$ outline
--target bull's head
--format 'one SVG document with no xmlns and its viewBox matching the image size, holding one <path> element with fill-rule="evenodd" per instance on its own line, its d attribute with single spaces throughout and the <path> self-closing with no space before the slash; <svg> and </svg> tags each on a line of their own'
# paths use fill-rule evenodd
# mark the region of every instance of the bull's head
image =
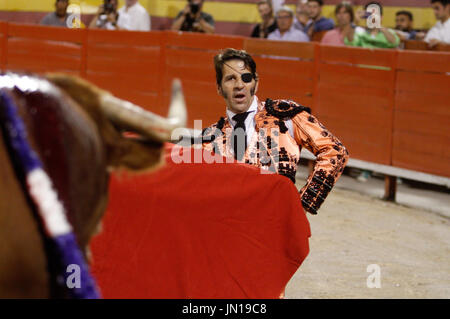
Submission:
<svg viewBox="0 0 450 319">
<path fill-rule="evenodd" d="M 83 108 L 97 124 L 101 135 L 108 148 L 108 164 L 110 168 L 124 167 L 133 170 L 151 169 L 157 167 L 161 162 L 162 143 L 171 139 L 171 134 L 174 129 L 186 126 L 187 115 L 180 80 L 173 80 L 171 102 L 169 109 L 168 117 L 164 118 L 148 111 L 130 102 L 122 100 L 84 80 L 63 74 L 48 74 L 47 78 L 65 92 Z M 138 133 L 144 138 L 125 138 L 121 132 L 125 130 L 130 130 Z"/>
<path fill-rule="evenodd" d="M 179 81 L 174 83 L 168 118 L 161 117 L 120 99 L 82 79 L 62 74 L 47 74 L 47 81 L 37 76 L 22 76 L 15 74 L 0 75 L 0 89 L 5 90 L 14 102 L 27 130 L 29 142 L 40 158 L 58 193 L 58 197 L 64 205 L 81 249 L 85 250 L 100 221 L 106 207 L 109 171 L 120 168 L 137 171 L 154 169 L 162 163 L 163 143 L 170 140 L 171 133 L 175 128 L 185 126 L 186 111 Z M 46 297 L 50 295 L 51 261 L 44 237 L 44 232 L 30 206 L 30 202 L 9 155 L 7 144 L 3 139 L 3 126 L 0 124 L 0 196 L 0 221 L 9 226 L 0 227 L 0 277 L 0 297 Z M 139 137 L 132 138 L 124 136 L 123 132 L 128 130 L 138 133 Z"/>
<path fill-rule="evenodd" d="M 187 117 L 185 104 L 179 79 L 174 81 L 172 87 L 172 95 L 167 118 L 161 117 L 127 101 L 122 100 L 82 79 L 64 74 L 47 74 L 46 78 L 71 97 L 89 116 L 93 121 L 99 133 L 101 141 L 105 149 L 108 171 L 123 169 L 135 171 L 150 171 L 155 169 L 163 163 L 163 142 L 170 141 L 172 131 L 177 128 L 185 126 Z M 84 223 L 89 220 L 89 224 L 78 227 L 79 231 L 80 245 L 87 244 L 93 234 L 97 232 L 96 229 L 107 203 L 107 192 L 104 191 L 95 213 L 85 217 L 77 223 Z M 133 138 L 124 136 L 123 131 L 132 131 L 137 133 L 141 136 Z"/>
<path fill-rule="evenodd" d="M 25 76 L 12 74 L 0 75 L 0 89 L 10 96 L 25 126 L 30 145 L 40 158 L 46 171 L 51 178 L 74 230 L 80 248 L 86 252 L 89 241 L 95 232 L 106 207 L 108 187 L 108 171 L 121 168 L 137 171 L 154 169 L 162 163 L 163 143 L 170 140 L 171 133 L 175 128 L 185 126 L 186 110 L 180 84 L 177 80 L 173 86 L 171 103 L 167 119 L 147 111 L 129 102 L 123 101 L 79 78 L 62 74 L 48 74 L 47 78 L 51 83 L 37 76 L 31 75 Z M 21 176 L 8 149 L 8 142 L 3 139 L 5 126 L 0 122 L 0 196 L 0 240 L 4 244 L 0 246 L 0 297 L 44 297 L 59 295 L 51 293 L 52 279 L 52 257 L 47 246 L 42 225 L 30 205 Z M 138 138 L 128 138 L 123 133 L 127 129 L 139 134 Z"/>
</svg>

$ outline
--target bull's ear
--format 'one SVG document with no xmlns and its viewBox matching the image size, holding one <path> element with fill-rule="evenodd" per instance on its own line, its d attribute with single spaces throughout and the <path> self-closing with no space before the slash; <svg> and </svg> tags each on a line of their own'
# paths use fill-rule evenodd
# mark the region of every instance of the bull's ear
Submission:
<svg viewBox="0 0 450 319">
<path fill-rule="evenodd" d="M 109 167 L 113 169 L 120 169 L 122 168 L 134 171 L 151 171 L 158 168 L 164 164 L 164 150 L 163 143 L 156 141 L 122 137 L 116 141 L 114 148 L 110 154 L 109 159 Z"/>
</svg>

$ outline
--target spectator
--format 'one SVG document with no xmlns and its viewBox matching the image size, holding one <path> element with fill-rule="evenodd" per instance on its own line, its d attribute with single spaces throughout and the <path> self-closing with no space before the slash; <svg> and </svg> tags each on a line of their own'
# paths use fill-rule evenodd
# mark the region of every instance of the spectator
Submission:
<svg viewBox="0 0 450 319">
<path fill-rule="evenodd" d="M 117 25 L 120 29 L 132 31 L 151 31 L 151 20 L 149 15 L 146 10 L 143 6 L 139 4 L 138 0 L 125 0 L 125 4 L 118 12 L 119 16 L 118 18 Z"/>
<path fill-rule="evenodd" d="M 269 40 L 289 41 L 296 42 L 305 42 L 309 41 L 308 36 L 303 32 L 294 28 L 293 25 L 293 20 L 294 14 L 293 10 L 286 6 L 282 6 L 276 14 L 276 17 L 278 28 L 273 32 L 268 35 Z"/>
<path fill-rule="evenodd" d="M 258 11 L 262 20 L 262 23 L 256 25 L 253 30 L 251 36 L 257 38 L 267 38 L 268 34 L 276 30 L 277 28 L 277 24 L 275 18 L 273 14 L 273 10 L 272 5 L 270 0 L 262 0 L 258 2 Z"/>
<path fill-rule="evenodd" d="M 322 16 L 322 12 L 323 0 L 308 0 L 308 8 L 309 16 L 311 20 L 307 25 L 305 31 L 310 38 L 312 38 L 313 33 L 322 31 L 331 30 L 334 28 L 334 20 L 326 18 Z"/>
<path fill-rule="evenodd" d="M 46 15 L 40 22 L 41 25 L 54 26 L 64 27 L 68 27 L 67 21 L 69 17 L 68 13 L 67 15 L 68 0 L 56 0 L 55 3 L 55 11 Z"/>
<path fill-rule="evenodd" d="M 296 8 L 296 18 L 294 22 L 294 27 L 299 30 L 306 32 L 306 27 L 310 21 L 308 10 L 307 0 L 298 0 L 298 2 Z"/>
<path fill-rule="evenodd" d="M 350 3 L 345 2 L 338 4 L 335 8 L 335 14 L 337 22 L 337 27 L 334 29 L 327 32 L 324 36 L 321 41 L 322 44 L 330 45 L 343 46 L 345 45 L 344 40 L 345 37 L 353 36 L 354 32 L 360 33 L 365 31 L 363 28 L 354 25 L 354 13 L 353 8 Z"/>
<path fill-rule="evenodd" d="M 368 11 L 368 8 L 372 6 L 378 6 L 379 10 L 379 21 L 367 20 L 367 29 L 363 30 L 363 32 L 355 32 L 352 34 L 347 35 L 344 39 L 344 43 L 347 45 L 368 48 L 395 48 L 399 46 L 400 40 L 395 31 L 382 27 L 382 8 L 381 4 L 375 1 L 373 1 L 366 4 L 364 14 L 365 14 L 364 18 L 368 18 L 372 19 L 372 13 Z"/>
<path fill-rule="evenodd" d="M 410 40 L 423 40 L 426 33 L 413 30 L 413 14 L 409 11 L 403 10 L 396 13 L 396 24 L 395 31 L 399 37 L 401 41 Z"/>
<path fill-rule="evenodd" d="M 96 16 L 92 20 L 89 27 L 92 28 L 97 28 L 102 29 L 113 30 L 120 29 L 117 25 L 119 15 L 117 11 L 118 4 L 118 0 L 105 0 L 103 4 L 99 6 Z"/>
<path fill-rule="evenodd" d="M 431 0 L 431 4 L 434 11 L 435 16 L 438 21 L 433 28 L 430 29 L 425 38 L 425 40 L 431 48 L 442 42 L 443 43 L 450 44 L 450 0 Z"/>
<path fill-rule="evenodd" d="M 171 29 L 174 30 L 179 31 L 202 32 L 211 34 L 215 32 L 215 23 L 213 17 L 209 14 L 202 11 L 204 0 L 188 0 L 188 3 L 182 11 L 180 11 L 174 21 Z"/>
</svg>

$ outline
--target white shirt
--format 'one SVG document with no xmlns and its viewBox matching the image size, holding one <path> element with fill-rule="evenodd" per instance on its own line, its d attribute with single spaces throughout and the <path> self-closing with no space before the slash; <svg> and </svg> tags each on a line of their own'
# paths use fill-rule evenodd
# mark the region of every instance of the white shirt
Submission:
<svg viewBox="0 0 450 319">
<path fill-rule="evenodd" d="M 429 30 L 425 38 L 425 42 L 430 42 L 430 40 L 435 39 L 445 43 L 450 44 L 450 18 L 448 18 L 444 24 L 440 21 L 437 22 L 434 27 Z"/>
<path fill-rule="evenodd" d="M 145 8 L 137 2 L 135 4 L 127 9 L 126 5 L 118 10 L 119 16 L 118 20 L 117 25 L 122 29 L 133 31 L 150 31 L 151 27 L 151 22 L 150 17 L 147 12 Z"/>
<path fill-rule="evenodd" d="M 256 123 L 254 118 L 257 112 L 259 103 L 258 99 L 255 95 L 252 102 L 247 112 L 250 112 L 247 117 L 244 123 L 245 125 L 245 129 L 247 136 L 247 145 L 249 145 L 254 133 L 255 133 L 255 129 Z M 237 114 L 228 109 L 227 108 L 226 112 L 229 122 L 234 129 L 236 122 L 232 118 Z M 294 138 L 293 127 L 292 120 L 286 120 L 285 123 L 288 129 L 289 134 Z"/>
<path fill-rule="evenodd" d="M 256 124 L 254 118 L 256 114 L 258 107 L 258 100 L 255 95 L 251 104 L 247 112 L 250 112 L 247 117 L 244 123 L 245 125 L 245 129 L 247 136 L 247 145 L 250 145 L 250 142 L 253 135 L 255 131 L 255 126 Z M 236 124 L 236 121 L 232 120 L 233 116 L 237 114 L 228 109 L 226 111 L 229 123 L 230 123 L 233 128 Z"/>
<path fill-rule="evenodd" d="M 291 28 L 283 34 L 280 33 L 279 29 L 277 29 L 269 34 L 268 36 L 268 40 L 288 41 L 295 42 L 308 42 L 309 38 L 307 34 L 302 31 L 297 29 L 293 26 L 291 26 Z"/>
</svg>

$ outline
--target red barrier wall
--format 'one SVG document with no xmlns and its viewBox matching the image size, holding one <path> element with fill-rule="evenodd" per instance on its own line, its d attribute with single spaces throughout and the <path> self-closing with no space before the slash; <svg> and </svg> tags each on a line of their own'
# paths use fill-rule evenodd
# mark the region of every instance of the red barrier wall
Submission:
<svg viewBox="0 0 450 319">
<path fill-rule="evenodd" d="M 162 101 L 159 93 L 163 91 L 160 79 L 163 69 L 162 41 L 165 35 L 161 32 L 129 32 L 125 31 L 111 32 L 103 30 L 89 30 L 86 43 L 86 53 L 87 59 L 85 77 L 97 85 L 112 92 L 117 96 L 147 108 L 151 108 L 156 113 L 163 113 Z"/>
<path fill-rule="evenodd" d="M 54 27 L 39 28 L 32 25 L 23 25 L 11 23 L 7 25 L 7 41 L 6 50 L 7 54 L 4 68 L 8 70 L 27 72 L 50 72 L 57 71 L 79 75 L 83 75 L 85 63 L 84 59 L 86 58 L 83 52 L 87 30 L 73 29 L 65 29 Z"/>
<path fill-rule="evenodd" d="M 318 88 L 316 96 L 317 107 L 316 112 L 321 121 L 335 134 L 340 138 L 350 151 L 352 157 L 368 161 L 387 165 L 391 165 L 392 118 L 394 105 L 395 63 L 396 50 L 369 50 L 358 48 L 327 46 L 318 46 Z"/>
<path fill-rule="evenodd" d="M 6 66 L 7 46 L 7 34 L 8 24 L 3 22 L 0 22 L 0 66 L 1 70 L 4 70 Z"/>
<path fill-rule="evenodd" d="M 389 50 L 372 50 L 355 48 L 325 46 L 315 43 L 289 43 L 230 36 L 172 32 L 168 31 L 138 32 L 94 30 L 77 30 L 0 22 L 0 66 L 3 71 L 9 70 L 31 72 L 60 71 L 80 75 L 119 97 L 132 101 L 162 115 L 166 113 L 170 98 L 170 85 L 173 78 L 178 76 L 182 81 L 189 114 L 189 126 L 193 125 L 193 119 L 201 119 L 203 128 L 218 120 L 225 110 L 223 100 L 217 93 L 213 63 L 213 56 L 221 49 L 229 47 L 248 50 L 255 58 L 260 79 L 258 98 L 289 98 L 311 108 L 320 119 L 348 148 L 353 158 L 450 177 L 450 124 L 450 53 Z"/>
<path fill-rule="evenodd" d="M 399 52 L 397 61 L 395 107 L 393 131 L 392 165 L 439 175 L 450 176 L 450 54 L 433 52 Z"/>
<path fill-rule="evenodd" d="M 263 100 L 267 98 L 275 99 L 282 98 L 288 98 L 307 106 L 313 107 L 314 76 L 315 72 L 314 55 L 315 44 L 311 43 L 284 43 L 281 45 L 276 41 L 247 38 L 244 43 L 244 49 L 254 57 L 257 67 L 257 71 L 260 78 L 259 89 L 257 95 Z"/>
</svg>

